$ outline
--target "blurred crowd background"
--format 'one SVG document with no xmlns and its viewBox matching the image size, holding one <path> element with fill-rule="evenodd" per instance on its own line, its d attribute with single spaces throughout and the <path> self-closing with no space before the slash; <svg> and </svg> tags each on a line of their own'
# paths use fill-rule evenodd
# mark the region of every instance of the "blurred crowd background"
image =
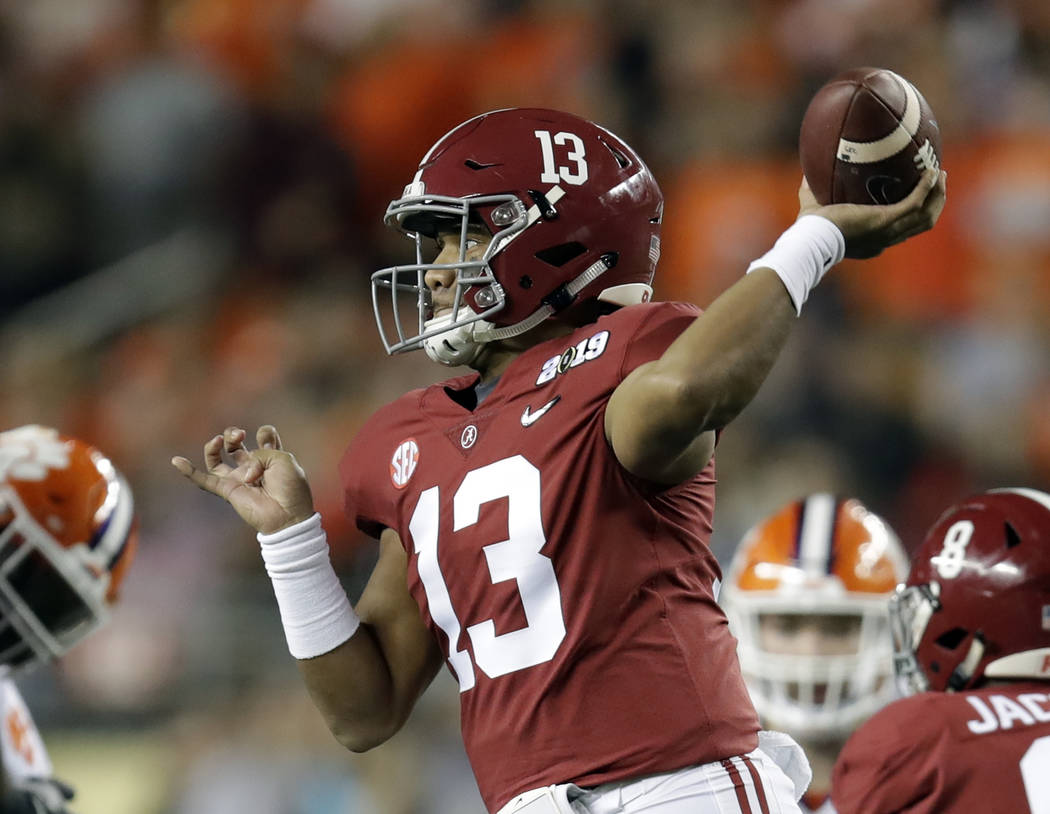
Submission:
<svg viewBox="0 0 1050 814">
<path fill-rule="evenodd" d="M 797 130 L 810 95 L 836 72 L 862 64 L 893 68 L 917 84 L 939 117 L 949 178 L 948 208 L 935 231 L 863 264 L 844 262 L 814 294 L 784 356 L 758 399 L 723 436 L 714 546 L 724 565 L 745 528 L 785 502 L 817 488 L 857 496 L 888 520 L 910 549 L 942 508 L 970 491 L 1002 485 L 1050 486 L 1050 3 L 1039 0 L 316 0 L 1 0 L 0 34 L 0 426 L 46 423 L 102 446 L 134 484 L 141 520 L 141 549 L 112 623 L 55 667 L 21 681 L 62 775 L 80 788 L 80 814 L 475 814 L 482 809 L 459 743 L 455 686 L 443 673 L 403 733 L 367 756 L 346 754 L 328 735 L 297 679 L 253 537 L 221 502 L 190 487 L 168 464 L 173 453 L 200 459 L 202 443 L 227 425 L 275 424 L 310 474 L 347 590 L 356 598 L 376 551 L 343 517 L 335 467 L 344 446 L 369 413 L 406 390 L 448 375 L 420 355 L 386 358 L 371 322 L 369 272 L 409 257 L 409 244 L 381 225 L 385 204 L 400 192 L 427 146 L 456 123 L 484 109 L 530 105 L 568 109 L 610 127 L 645 156 L 666 194 L 666 227 L 656 296 L 707 304 L 771 244 L 797 211 Z"/>
</svg>

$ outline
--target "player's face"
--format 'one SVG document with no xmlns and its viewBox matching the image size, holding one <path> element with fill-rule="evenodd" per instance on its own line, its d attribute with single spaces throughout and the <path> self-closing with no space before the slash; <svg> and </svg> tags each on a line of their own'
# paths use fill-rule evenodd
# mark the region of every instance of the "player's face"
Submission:
<svg viewBox="0 0 1050 814">
<path fill-rule="evenodd" d="M 762 649 L 768 653 L 781 655 L 802 657 L 847 656 L 857 653 L 861 638 L 862 618 L 857 614 L 818 614 L 785 613 L 781 614 L 761 614 L 758 631 Z M 822 680 L 812 684 L 812 702 L 822 704 L 827 696 L 828 684 Z M 803 689 L 796 682 L 789 682 L 786 689 L 789 697 L 797 701 Z"/>
<path fill-rule="evenodd" d="M 860 641 L 861 616 L 853 614 L 763 614 L 759 621 L 759 632 L 762 648 L 768 652 L 787 655 L 847 655 L 856 652 Z"/>
<path fill-rule="evenodd" d="M 436 255 L 433 262 L 446 268 L 429 268 L 425 274 L 425 283 L 431 294 L 432 312 L 429 317 L 438 317 L 452 308 L 455 300 L 458 270 L 455 266 L 456 262 L 478 260 L 482 258 L 492 238 L 481 226 L 469 228 L 464 241 L 459 230 L 438 232 L 435 241 Z"/>
</svg>

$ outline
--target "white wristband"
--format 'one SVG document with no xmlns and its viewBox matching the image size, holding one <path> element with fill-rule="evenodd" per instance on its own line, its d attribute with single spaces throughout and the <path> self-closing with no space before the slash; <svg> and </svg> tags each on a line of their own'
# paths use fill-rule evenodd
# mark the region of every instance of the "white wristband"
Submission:
<svg viewBox="0 0 1050 814">
<path fill-rule="evenodd" d="M 319 514 L 315 513 L 311 518 L 273 533 L 257 535 L 266 569 L 272 581 L 289 650 L 295 659 L 309 659 L 329 652 L 350 638 L 356 631 L 360 623 L 331 564 L 328 545 Z"/>
<path fill-rule="evenodd" d="M 845 251 L 845 242 L 842 233 L 834 223 L 820 215 L 804 215 L 783 233 L 770 251 L 750 264 L 747 273 L 759 268 L 770 268 L 781 278 L 790 296 L 798 314 L 812 289 L 817 285 L 828 270 L 843 259 Z"/>
</svg>

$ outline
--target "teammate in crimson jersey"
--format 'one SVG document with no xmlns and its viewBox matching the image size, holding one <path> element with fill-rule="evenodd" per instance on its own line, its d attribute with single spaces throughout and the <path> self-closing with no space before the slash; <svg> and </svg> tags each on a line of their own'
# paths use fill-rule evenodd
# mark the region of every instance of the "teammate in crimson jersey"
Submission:
<svg viewBox="0 0 1050 814">
<path fill-rule="evenodd" d="M 762 740 L 734 655 L 735 644 L 714 598 L 720 572 L 707 545 L 713 512 L 715 435 L 750 401 L 771 367 L 809 291 L 844 253 L 866 257 L 933 226 L 944 204 L 944 177 L 930 171 L 907 201 L 887 207 L 818 207 L 803 184 L 801 218 L 750 272 L 700 315 L 694 306 L 649 302 L 664 202 L 657 183 L 638 155 L 615 135 L 583 119 L 556 111 L 511 109 L 477 116 L 444 135 L 424 157 L 403 196 L 389 205 L 386 221 L 415 242 L 416 262 L 373 274 L 373 303 L 381 335 L 389 353 L 422 349 L 438 363 L 470 366 L 472 373 L 411 393 L 376 413 L 349 447 L 340 467 L 349 517 L 380 540 L 379 562 L 355 610 L 337 584 L 305 477 L 271 426 L 261 428 L 250 451 L 242 428 L 230 428 L 205 444 L 203 471 L 177 456 L 174 466 L 202 488 L 225 498 L 257 530 L 289 643 L 315 701 L 339 740 L 353 750 L 367 750 L 394 735 L 444 661 L 460 685 L 463 738 L 488 810 L 534 814 L 606 810 L 614 799 L 624 812 L 793 812 L 808 769 L 792 742 L 770 736 Z"/>
<path fill-rule="evenodd" d="M 742 674 L 764 726 L 790 733 L 804 748 L 814 776 L 800 804 L 804 814 L 835 814 L 830 795 L 832 768 L 849 735 L 875 711 L 895 697 L 887 599 L 907 575 L 907 560 L 898 538 L 886 522 L 857 500 L 819 492 L 789 503 L 749 529 L 735 552 L 720 598 L 738 643 Z"/>
<path fill-rule="evenodd" d="M 861 814 L 972 812 L 1014 814 L 1050 812 L 1050 495 L 1030 489 L 1000 489 L 973 496 L 947 510 L 929 531 L 913 560 L 910 576 L 891 602 L 896 671 L 902 691 L 912 694 L 887 706 L 851 737 L 835 766 L 832 799 L 840 811 Z"/>
</svg>

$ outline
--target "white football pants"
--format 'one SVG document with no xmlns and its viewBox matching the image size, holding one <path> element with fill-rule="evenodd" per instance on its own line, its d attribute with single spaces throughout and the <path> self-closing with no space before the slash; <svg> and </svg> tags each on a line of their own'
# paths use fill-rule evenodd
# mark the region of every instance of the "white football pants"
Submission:
<svg viewBox="0 0 1050 814">
<path fill-rule="evenodd" d="M 762 733 L 759 748 L 746 755 L 633 780 L 605 784 L 585 790 L 573 784 L 562 784 L 532 790 L 519 795 L 500 809 L 496 814 L 802 814 L 798 803 L 811 778 L 808 763 L 800 747 L 781 733 Z"/>
</svg>

